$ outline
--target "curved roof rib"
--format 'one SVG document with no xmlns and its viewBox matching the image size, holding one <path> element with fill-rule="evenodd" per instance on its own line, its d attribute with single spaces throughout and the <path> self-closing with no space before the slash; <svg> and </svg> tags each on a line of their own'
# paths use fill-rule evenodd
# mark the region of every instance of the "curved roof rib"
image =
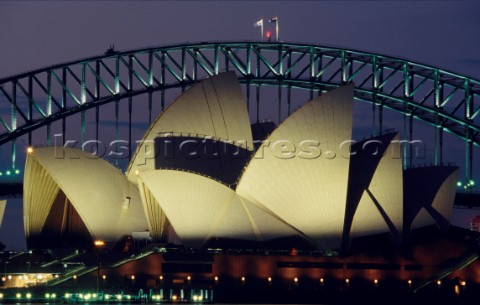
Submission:
<svg viewBox="0 0 480 305">
<path fill-rule="evenodd" d="M 156 120 L 149 128 L 131 161 L 127 173 L 128 179 L 133 182 L 137 181 L 136 171 L 155 169 L 154 147 L 154 140 L 158 137 L 176 135 L 199 138 L 208 136 L 225 141 L 233 141 L 234 144 L 253 150 L 253 143 L 248 112 L 241 88 L 234 72 L 226 72 L 206 79 L 190 88 L 172 103 Z"/>
<path fill-rule="evenodd" d="M 350 159 L 343 154 L 348 153 L 348 146 L 341 144 L 351 139 L 353 102 L 353 91 L 354 85 L 350 84 L 329 92 L 309 102 L 285 120 L 267 139 L 259 148 L 245 170 L 237 188 L 238 194 L 263 206 L 310 238 L 319 248 L 330 249 L 340 249 L 345 211 Z M 321 156 L 313 146 L 319 143 Z"/>
<path fill-rule="evenodd" d="M 212 238 L 234 238 L 247 240 L 262 241 L 279 237 L 298 235 L 296 231 L 286 224 L 244 198 L 239 197 L 234 190 L 219 182 L 197 174 L 173 170 L 154 170 L 139 172 L 139 181 L 143 188 L 148 189 L 162 209 L 179 238 L 185 246 L 199 248 Z M 159 235 L 157 232 L 152 235 Z"/>
<path fill-rule="evenodd" d="M 27 236 L 40 234 L 44 226 L 53 204 L 60 191 L 64 193 L 66 197 L 78 214 L 93 239 L 99 239 L 109 242 L 116 242 L 122 237 L 136 231 L 144 231 L 147 227 L 139 193 L 135 186 L 117 169 L 106 161 L 81 150 L 63 147 L 45 147 L 35 149 L 27 157 L 24 186 L 24 209 L 25 231 Z"/>
</svg>

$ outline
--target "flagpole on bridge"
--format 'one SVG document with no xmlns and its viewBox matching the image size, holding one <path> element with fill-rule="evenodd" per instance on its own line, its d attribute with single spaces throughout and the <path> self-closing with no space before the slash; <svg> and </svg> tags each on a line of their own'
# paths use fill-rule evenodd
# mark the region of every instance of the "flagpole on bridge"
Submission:
<svg viewBox="0 0 480 305">
<path fill-rule="evenodd" d="M 276 35 L 276 40 L 278 43 L 279 39 L 279 20 L 277 15 L 276 17 L 274 17 L 268 20 L 269 23 L 275 23 Z"/>
<path fill-rule="evenodd" d="M 261 33 L 261 40 L 263 43 L 264 39 L 264 30 L 263 26 L 264 26 L 263 22 L 263 18 L 261 19 L 255 23 L 254 22 L 254 27 L 260 27 Z"/>
</svg>

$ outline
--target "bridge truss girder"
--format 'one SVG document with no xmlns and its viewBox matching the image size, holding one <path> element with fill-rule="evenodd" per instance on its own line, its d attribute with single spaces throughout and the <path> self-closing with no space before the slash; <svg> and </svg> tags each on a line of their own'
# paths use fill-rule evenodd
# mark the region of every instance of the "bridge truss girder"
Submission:
<svg viewBox="0 0 480 305">
<path fill-rule="evenodd" d="M 106 55 L 78 60 L 41 69 L 0 80 L 0 110 L 0 141 L 0 145 L 12 142 L 12 163 L 15 168 L 16 140 L 19 136 L 28 134 L 28 143 L 31 144 L 31 132 L 43 126 L 47 126 L 47 144 L 51 144 L 50 124 L 61 119 L 65 130 L 65 118 L 77 113 L 81 113 L 81 142 L 84 142 L 86 109 L 96 108 L 96 131 L 98 139 L 98 109 L 102 105 L 128 99 L 129 119 L 129 138 L 131 142 L 131 123 L 132 97 L 148 94 L 149 123 L 152 119 L 152 93 L 158 91 L 163 92 L 170 88 L 180 87 L 184 89 L 199 80 L 226 70 L 235 70 L 241 82 L 245 84 L 248 106 L 256 108 L 256 120 L 259 120 L 260 91 L 263 86 L 278 86 L 278 121 L 282 116 L 282 103 L 286 99 L 287 116 L 291 111 L 291 89 L 309 89 L 311 98 L 317 93 L 351 82 L 355 82 L 355 97 L 359 100 L 370 102 L 374 113 L 373 133 L 381 133 L 383 126 L 383 109 L 388 108 L 402 113 L 404 118 L 404 134 L 412 135 L 414 118 L 432 125 L 435 130 L 435 164 L 442 164 L 443 131 L 450 132 L 464 140 L 466 147 L 465 167 L 466 179 L 472 178 L 472 157 L 473 145 L 480 146 L 480 81 L 437 68 L 401 59 L 365 52 L 320 46 L 283 43 L 233 42 L 229 43 L 206 43 L 147 48 L 123 52 L 112 52 Z M 165 106 L 165 94 L 161 93 L 161 109 Z M 116 122 L 118 134 L 118 107 L 116 107 Z M 251 97 L 251 87 L 255 88 L 255 98 Z M 282 88 L 286 88 L 287 94 L 282 97 Z M 374 117 L 378 112 L 378 123 Z"/>
</svg>

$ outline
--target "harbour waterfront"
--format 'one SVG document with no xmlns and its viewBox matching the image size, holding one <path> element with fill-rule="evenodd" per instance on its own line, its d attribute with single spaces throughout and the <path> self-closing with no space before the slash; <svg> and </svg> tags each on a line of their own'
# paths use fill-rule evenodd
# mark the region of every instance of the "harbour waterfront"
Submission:
<svg viewBox="0 0 480 305">
<path fill-rule="evenodd" d="M 92 282 L 89 289 L 79 285 L 67 288 L 43 287 L 0 290 L 0 304 L 136 304 L 140 303 L 149 304 L 207 304 L 211 303 L 220 304 L 226 303 L 265 304 L 343 304 L 347 305 L 368 304 L 397 304 L 401 305 L 420 304 L 475 304 L 480 286 L 474 283 L 455 280 L 446 280 L 440 281 L 415 293 L 411 287 L 411 282 L 386 281 L 368 282 L 357 278 L 353 278 L 343 281 L 337 281 L 331 278 L 315 283 L 302 278 L 290 283 L 277 283 L 278 279 L 269 279 L 263 280 L 248 278 L 248 281 L 222 280 L 223 284 L 217 286 L 213 285 L 208 289 L 193 288 L 195 284 L 166 289 L 113 290 L 96 292 Z"/>
</svg>

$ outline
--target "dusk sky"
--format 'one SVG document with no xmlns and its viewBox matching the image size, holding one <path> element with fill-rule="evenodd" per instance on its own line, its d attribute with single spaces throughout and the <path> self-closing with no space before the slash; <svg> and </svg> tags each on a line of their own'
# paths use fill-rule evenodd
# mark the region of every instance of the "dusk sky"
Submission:
<svg viewBox="0 0 480 305">
<path fill-rule="evenodd" d="M 287 42 L 296 42 L 341 47 L 400 57 L 438 67 L 480 79 L 480 41 L 478 33 L 480 26 L 480 2 L 476 1 L 66 1 L 38 2 L 18 1 L 1 1 L 0 6 L 0 78 L 35 69 L 80 58 L 103 54 L 110 45 L 114 44 L 117 50 L 126 50 L 152 46 L 204 41 L 239 41 L 260 39 L 259 28 L 253 28 L 253 23 L 262 18 L 279 17 L 280 39 Z M 3 226 L 0 231 L 0 239 L 11 249 L 19 249 L 24 247 L 21 200 L 11 200 L 9 204 Z M 454 222 L 465 226 L 470 220 L 471 214 L 456 210 Z M 273 32 L 274 28 L 267 24 L 266 29 Z M 477 172 L 480 167 L 478 163 L 474 165 Z"/>
</svg>

